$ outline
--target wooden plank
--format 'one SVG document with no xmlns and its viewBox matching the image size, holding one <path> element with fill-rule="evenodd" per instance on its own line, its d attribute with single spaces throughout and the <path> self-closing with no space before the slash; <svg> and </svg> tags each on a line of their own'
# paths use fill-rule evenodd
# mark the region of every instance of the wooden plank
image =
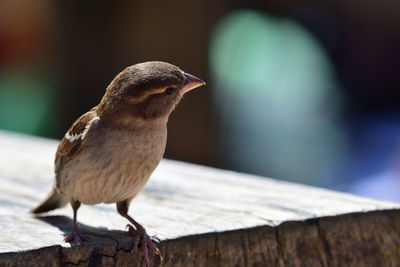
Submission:
<svg viewBox="0 0 400 267">
<path fill-rule="evenodd" d="M 212 265 L 265 266 L 307 265 L 324 266 L 363 265 L 367 266 L 400 265 L 400 205 L 317 188 L 169 160 L 163 160 L 142 192 L 131 204 L 130 214 L 145 226 L 150 235 L 156 235 L 161 241 L 159 246 L 165 256 L 164 262 L 152 256 L 150 261 L 157 266 L 208 266 Z M 67 265 L 93 266 L 102 265 L 130 266 L 141 263 L 141 254 L 130 255 L 131 238 L 123 232 L 127 221 L 116 213 L 115 205 L 82 206 L 77 215 L 82 231 L 91 237 L 92 241 L 81 247 L 63 243 L 61 238 L 70 231 L 72 211 L 70 207 L 54 211 L 42 217 L 35 217 L 27 212 L 48 194 L 53 182 L 53 162 L 57 141 L 21 135 L 0 131 L 0 266 L 19 266 L 27 263 L 34 266 L 50 265 L 54 266 Z"/>
</svg>

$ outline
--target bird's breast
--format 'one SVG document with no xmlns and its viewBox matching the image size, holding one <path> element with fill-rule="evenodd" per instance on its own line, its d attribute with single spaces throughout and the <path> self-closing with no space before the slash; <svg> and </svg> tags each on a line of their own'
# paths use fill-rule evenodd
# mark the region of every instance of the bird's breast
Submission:
<svg viewBox="0 0 400 267">
<path fill-rule="evenodd" d="M 59 191 L 76 199 L 83 203 L 90 204 L 94 204 L 102 202 L 109 203 L 118 202 L 136 196 L 144 186 L 150 176 L 160 161 L 164 153 L 167 134 L 166 129 L 166 125 L 157 125 L 153 127 L 149 126 L 131 130 L 112 129 L 105 127 L 100 127 L 95 131 L 90 133 L 90 139 L 78 156 L 66 164 L 58 175 L 61 181 Z"/>
</svg>

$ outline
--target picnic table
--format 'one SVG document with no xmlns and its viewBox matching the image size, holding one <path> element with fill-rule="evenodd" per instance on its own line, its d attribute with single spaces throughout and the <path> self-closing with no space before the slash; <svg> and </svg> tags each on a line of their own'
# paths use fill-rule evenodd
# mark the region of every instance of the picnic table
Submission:
<svg viewBox="0 0 400 267">
<path fill-rule="evenodd" d="M 155 266 L 400 266 L 400 205 L 338 192 L 256 176 L 176 161 L 163 159 L 144 189 L 132 202 L 129 213 L 146 228 L 149 234 L 158 238 L 158 245 L 164 256 L 163 262 L 156 255 L 150 255 L 150 263 Z M 143 264 L 141 251 L 131 255 L 132 238 L 124 231 L 127 221 L 118 214 L 114 205 L 103 204 L 92 206 L 82 205 L 78 214 L 81 231 L 92 240 L 80 246 L 63 242 L 64 235 L 70 231 L 72 220 L 72 210 L 69 206 L 40 216 L 30 215 L 29 210 L 39 203 L 49 192 L 54 183 L 53 162 L 58 141 L 54 140 L 0 131 L 0 266 L 139 266 Z"/>
</svg>

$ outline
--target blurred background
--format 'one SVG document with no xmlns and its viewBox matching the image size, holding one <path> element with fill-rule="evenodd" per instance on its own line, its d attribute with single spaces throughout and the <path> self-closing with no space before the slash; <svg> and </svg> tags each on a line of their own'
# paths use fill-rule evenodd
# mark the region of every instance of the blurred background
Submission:
<svg viewBox="0 0 400 267">
<path fill-rule="evenodd" d="M 400 201 L 400 11 L 400 1 L 263 1 L 135 1 L 98 1 L 0 0 L 0 129 L 60 139 L 76 118 L 99 102 L 108 83 L 126 66 L 149 60 L 167 61 L 207 81 L 207 86 L 195 90 L 188 94 L 170 118 L 166 157 L 191 162 L 349 192 L 382 199 Z"/>
</svg>

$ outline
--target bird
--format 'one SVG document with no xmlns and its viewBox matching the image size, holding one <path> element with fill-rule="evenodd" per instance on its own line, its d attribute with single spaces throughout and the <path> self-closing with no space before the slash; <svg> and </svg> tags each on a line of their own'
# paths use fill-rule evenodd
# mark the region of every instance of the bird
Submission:
<svg viewBox="0 0 400 267">
<path fill-rule="evenodd" d="M 146 266 L 149 266 L 148 249 L 161 257 L 161 253 L 148 235 L 144 227 L 129 215 L 128 211 L 131 201 L 142 189 L 161 160 L 165 151 L 167 136 L 167 123 L 170 115 L 185 93 L 197 87 L 205 85 L 204 81 L 167 62 L 155 61 L 150 61 L 133 65 L 126 68 L 116 76 L 108 86 L 99 104 L 81 116 L 75 121 L 59 143 L 56 153 L 54 165 L 55 177 L 55 183 L 49 195 L 35 208 L 30 211 L 35 214 L 42 213 L 66 206 L 69 202 L 73 210 L 73 216 L 72 227 L 70 235 L 65 236 L 64 241 L 69 242 L 75 241 L 79 245 L 91 239 L 80 233 L 77 221 L 77 212 L 81 204 L 94 205 L 100 203 L 116 203 L 117 212 L 129 221 L 128 231 L 133 237 L 132 254 L 136 251 L 140 241 Z"/>
</svg>

